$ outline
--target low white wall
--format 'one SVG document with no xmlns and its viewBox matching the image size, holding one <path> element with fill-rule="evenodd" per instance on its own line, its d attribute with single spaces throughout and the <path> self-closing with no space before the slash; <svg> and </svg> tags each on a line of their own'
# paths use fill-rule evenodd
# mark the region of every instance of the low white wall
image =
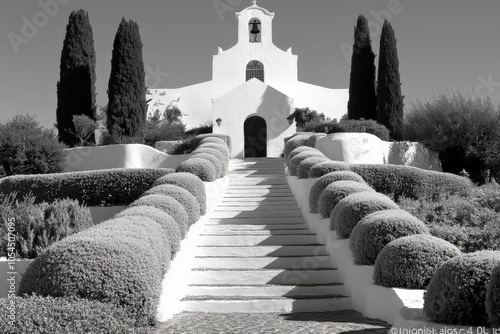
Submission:
<svg viewBox="0 0 500 334">
<path fill-rule="evenodd" d="M 316 140 L 315 147 L 321 151 L 329 158 L 333 160 L 344 161 L 349 163 L 368 164 L 386 164 L 405 165 L 430 170 L 442 171 L 441 164 L 437 153 L 429 150 L 425 146 L 420 143 L 410 142 L 386 142 L 371 134 L 365 133 L 335 133 Z"/>
</svg>

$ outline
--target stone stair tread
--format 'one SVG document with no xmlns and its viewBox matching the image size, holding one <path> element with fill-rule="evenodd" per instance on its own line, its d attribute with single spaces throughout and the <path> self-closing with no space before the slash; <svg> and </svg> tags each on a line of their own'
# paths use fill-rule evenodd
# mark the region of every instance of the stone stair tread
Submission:
<svg viewBox="0 0 500 334">
<path fill-rule="evenodd" d="M 205 224 L 203 231 L 269 231 L 281 230 L 298 231 L 311 231 L 306 224 L 281 224 L 263 225 L 259 225 L 229 224 Z"/>
<path fill-rule="evenodd" d="M 224 225 L 228 224 L 232 225 L 236 224 L 245 225 L 258 225 L 291 224 L 295 224 L 300 225 L 304 224 L 304 219 L 301 217 L 282 217 L 278 218 L 262 217 L 235 217 L 233 218 L 209 218 L 209 222 L 213 224 L 215 223 L 217 224 Z"/>
<path fill-rule="evenodd" d="M 196 256 L 231 256 L 238 257 L 261 256 L 261 257 L 272 256 L 278 257 L 283 256 L 304 256 L 325 255 L 329 255 L 325 245 L 317 246 L 290 245 L 292 246 L 259 246 L 247 247 L 243 246 L 223 247 L 212 247 L 214 246 L 196 247 L 194 254 Z"/>
<path fill-rule="evenodd" d="M 343 298 L 348 298 L 347 296 L 338 294 L 329 294 L 325 295 L 303 295 L 281 296 L 243 296 L 239 295 L 229 296 L 224 296 L 202 295 L 191 295 L 184 298 L 180 301 L 194 301 L 217 300 L 272 300 L 295 299 L 320 299 Z"/>
<path fill-rule="evenodd" d="M 226 235 L 224 236 L 199 236 L 198 241 L 198 246 L 235 246 L 280 245 L 278 246 L 287 245 L 319 245 L 315 235 L 273 235 L 269 236 L 265 235 L 249 236 Z"/>
<path fill-rule="evenodd" d="M 186 295 L 191 296 L 203 295 L 220 296 L 233 296 L 237 295 L 242 296 L 286 296 L 288 297 L 308 295 L 331 295 L 335 294 L 340 295 L 344 295 L 344 286 L 338 283 L 313 286 L 289 286 L 265 284 L 261 285 L 249 286 L 189 286 Z"/>
<path fill-rule="evenodd" d="M 255 270 L 278 269 L 309 270 L 314 269 L 314 270 L 335 269 L 331 263 L 329 256 L 314 256 L 292 257 L 227 257 L 221 256 L 219 257 L 212 257 L 208 258 L 196 257 L 194 261 L 193 268 L 194 271 L 205 270 Z"/>
</svg>

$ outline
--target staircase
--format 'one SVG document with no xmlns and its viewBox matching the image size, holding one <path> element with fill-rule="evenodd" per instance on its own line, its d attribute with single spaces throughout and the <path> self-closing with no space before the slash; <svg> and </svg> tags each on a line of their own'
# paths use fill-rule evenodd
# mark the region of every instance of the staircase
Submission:
<svg viewBox="0 0 500 334">
<path fill-rule="evenodd" d="M 343 295 L 343 285 L 339 282 L 337 270 L 331 265 L 327 251 L 323 245 L 317 243 L 315 235 L 311 233 L 304 221 L 295 199 L 288 186 L 284 172 L 284 160 L 279 158 L 232 159 L 229 172 L 230 182 L 221 203 L 212 214 L 208 223 L 203 227 L 195 253 L 194 267 L 187 278 L 188 284 L 187 296 L 182 300 L 182 310 L 189 312 L 213 312 L 217 313 L 248 312 L 322 312 L 351 309 L 351 298 Z"/>
</svg>

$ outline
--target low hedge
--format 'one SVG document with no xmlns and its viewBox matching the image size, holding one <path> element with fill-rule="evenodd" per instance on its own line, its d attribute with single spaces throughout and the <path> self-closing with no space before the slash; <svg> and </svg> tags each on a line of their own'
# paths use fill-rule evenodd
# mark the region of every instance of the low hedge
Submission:
<svg viewBox="0 0 500 334">
<path fill-rule="evenodd" d="M 145 217 L 151 219 L 155 221 L 162 226 L 165 235 L 168 239 L 171 247 L 171 259 L 176 254 L 180 247 L 181 235 L 180 228 L 176 221 L 169 215 L 163 211 L 159 209 L 153 207 L 147 206 L 134 206 L 126 209 L 120 212 L 113 217 L 115 218 L 128 217 L 132 216 Z"/>
<path fill-rule="evenodd" d="M 177 200 L 172 197 L 160 194 L 154 194 L 150 195 L 146 195 L 131 203 L 130 207 L 139 206 L 148 206 L 156 208 L 166 213 L 172 217 L 176 221 L 179 226 L 181 237 L 184 238 L 187 233 L 189 225 L 188 224 L 188 215 L 186 211 L 183 206 Z"/>
<path fill-rule="evenodd" d="M 418 234 L 399 238 L 387 244 L 380 253 L 375 263 L 373 277 L 375 284 L 386 287 L 390 287 L 416 289 L 425 289 L 439 266 L 450 259 L 459 256 L 461 253 L 459 249 L 453 245 L 439 238 L 429 235 Z"/>
<path fill-rule="evenodd" d="M 320 157 L 313 156 L 315 157 L 310 157 L 303 160 L 299 163 L 296 169 L 297 171 L 297 175 L 299 179 L 307 179 L 309 176 L 309 172 L 311 168 L 319 163 L 323 162 L 330 161 L 329 158 L 322 156 L 324 157 L 318 156 Z"/>
<path fill-rule="evenodd" d="M 189 158 L 181 163 L 177 168 L 175 172 L 185 172 L 194 174 L 198 177 L 203 181 L 208 182 L 212 182 L 216 180 L 217 176 L 217 172 L 214 166 L 208 160 L 201 158 Z"/>
<path fill-rule="evenodd" d="M 370 186 L 356 181 L 335 181 L 328 185 L 321 193 L 318 199 L 318 210 L 322 218 L 329 218 L 331 213 L 333 209 L 342 199 L 351 194 L 366 191 L 375 192 Z"/>
<path fill-rule="evenodd" d="M 197 154 L 198 153 L 206 153 L 210 154 L 214 156 L 221 162 L 222 166 L 223 172 L 221 177 L 226 176 L 229 168 L 229 161 L 230 161 L 223 153 L 216 149 L 210 148 L 202 147 L 193 151 L 193 156 Z"/>
<path fill-rule="evenodd" d="M 315 182 L 311 188 L 309 195 L 309 204 L 311 213 L 319 213 L 318 200 L 322 191 L 330 184 L 337 181 L 348 180 L 357 182 L 365 184 L 364 180 L 360 176 L 355 173 L 348 171 L 335 171 L 322 176 Z"/>
<path fill-rule="evenodd" d="M 432 278 L 424 294 L 424 302 L 423 311 L 428 319 L 435 322 L 457 325 L 482 326 L 487 326 L 488 322 L 488 316 L 486 308 L 486 301 L 487 289 L 494 268 L 500 265 L 500 252 L 496 251 L 482 251 L 471 253 L 450 259 L 440 266 Z"/>
<path fill-rule="evenodd" d="M 226 141 L 220 138 L 211 136 L 213 137 L 207 137 L 200 140 L 200 144 L 208 143 L 212 143 L 226 145 L 227 147 L 227 145 Z"/>
<path fill-rule="evenodd" d="M 311 147 L 315 147 L 316 141 L 321 138 L 326 137 L 326 133 L 312 133 L 309 138 L 306 142 L 306 145 Z"/>
<path fill-rule="evenodd" d="M 335 230 L 339 239 L 345 239 L 350 237 L 352 229 L 354 228 L 359 221 L 369 214 L 377 211 L 393 209 L 399 209 L 399 206 L 388 197 L 382 194 L 374 192 L 358 192 L 350 195 L 342 199 L 333 209 L 330 216 L 330 220 L 331 230 Z"/>
<path fill-rule="evenodd" d="M 0 298 L 0 311 L 3 315 L 0 319 L 0 327 L 3 333 L 88 333 L 96 334 L 117 333 L 146 333 L 146 328 L 141 329 L 134 326 L 135 321 L 129 318 L 125 309 L 116 305 L 72 297 L 62 297 L 58 298 L 35 296 L 31 296 L 26 298 L 18 297 Z"/>
<path fill-rule="evenodd" d="M 486 308 L 489 320 L 491 326 L 495 328 L 500 328 L 500 265 L 493 270 L 487 290 L 486 303 Z"/>
<path fill-rule="evenodd" d="M 316 149 L 308 146 L 301 146 L 292 150 L 288 155 L 286 159 L 286 164 L 289 168 L 291 160 L 292 159 L 297 155 L 304 152 L 316 152 L 320 151 Z"/>
<path fill-rule="evenodd" d="M 226 144 L 226 146 L 229 150 L 230 153 L 232 150 L 232 144 L 231 137 L 227 135 L 217 134 L 212 133 L 208 134 L 203 134 L 197 135 L 194 139 L 198 146 L 204 138 L 218 138 L 223 140 Z"/>
<path fill-rule="evenodd" d="M 289 154 L 294 150 L 299 147 L 303 146 L 307 146 L 308 141 L 311 135 L 311 134 L 298 133 L 293 136 L 287 140 L 285 142 L 284 151 L 284 155 L 285 161 L 288 165 L 289 161 Z"/>
<path fill-rule="evenodd" d="M 185 189 L 191 193 L 197 200 L 199 204 L 200 208 L 200 214 L 203 215 L 206 213 L 206 192 L 205 187 L 203 181 L 198 177 L 190 173 L 184 173 L 180 172 L 166 175 L 156 180 L 152 187 L 164 184 L 171 184 L 176 185 Z"/>
<path fill-rule="evenodd" d="M 193 158 L 202 158 L 207 160 L 214 166 L 216 173 L 216 177 L 219 178 L 224 177 L 225 171 L 224 172 L 225 167 L 222 164 L 221 160 L 220 160 L 214 155 L 207 153 L 203 153 L 202 149 L 200 148 L 198 152 L 194 153 L 190 156 Z"/>
<path fill-rule="evenodd" d="M 121 206 L 129 204 L 141 196 L 141 194 L 152 186 L 156 179 L 170 173 L 174 173 L 174 169 L 134 169 L 115 169 L 36 175 L 17 175 L 0 179 L 0 193 L 5 195 L 16 191 L 19 200 L 31 192 L 36 197 L 36 203 L 47 202 L 68 198 L 76 200 L 87 206 Z"/>
<path fill-rule="evenodd" d="M 297 168 L 300 163 L 304 160 L 311 157 L 322 157 L 326 159 L 326 158 L 323 153 L 322 153 L 318 150 L 312 149 L 309 151 L 302 152 L 296 155 L 292 158 L 291 158 L 289 166 L 289 171 L 290 175 L 295 176 L 297 176 Z"/>
<path fill-rule="evenodd" d="M 385 165 L 367 164 L 363 165 L 351 164 L 351 170 L 359 175 L 371 186 L 377 191 L 394 198 L 397 201 L 402 197 L 414 199 L 421 198 L 433 198 L 443 193 L 452 194 L 460 194 L 469 192 L 472 184 L 470 180 L 460 176 L 448 173 L 426 170 L 414 167 L 395 165 Z"/>
<path fill-rule="evenodd" d="M 406 211 L 397 209 L 398 210 L 383 210 L 374 212 L 366 216 L 356 224 L 351 233 L 349 243 L 350 248 L 353 253 L 355 263 L 359 265 L 374 265 L 379 254 L 386 245 L 396 239 L 407 236 L 417 234 L 429 234 L 429 229 L 424 223 Z"/>
<path fill-rule="evenodd" d="M 227 146 L 225 145 L 213 143 L 205 143 L 199 145 L 198 148 L 210 148 L 218 150 L 222 153 L 223 153 L 226 158 L 229 159 L 230 159 L 230 152 Z"/>
<path fill-rule="evenodd" d="M 309 177 L 312 178 L 318 178 L 323 176 L 332 172 L 343 171 L 351 171 L 350 166 L 347 162 L 336 161 L 331 160 L 329 161 L 322 162 L 312 167 L 309 172 Z"/>
<path fill-rule="evenodd" d="M 168 196 L 173 198 L 181 204 L 184 208 L 187 214 L 188 218 L 188 226 L 192 225 L 199 220 L 200 216 L 200 208 L 198 202 L 194 196 L 187 190 L 175 185 L 167 184 L 156 186 L 147 191 L 146 191 L 144 195 L 149 195 L 158 194 Z"/>
</svg>

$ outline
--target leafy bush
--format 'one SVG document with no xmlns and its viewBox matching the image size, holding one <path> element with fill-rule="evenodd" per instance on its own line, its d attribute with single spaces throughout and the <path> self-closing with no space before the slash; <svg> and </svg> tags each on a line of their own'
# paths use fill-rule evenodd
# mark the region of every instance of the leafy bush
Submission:
<svg viewBox="0 0 500 334">
<path fill-rule="evenodd" d="M 286 164 L 289 168 L 291 160 L 297 155 L 304 152 L 318 152 L 319 150 L 309 146 L 301 146 L 294 149 L 290 152 L 286 158 Z"/>
<path fill-rule="evenodd" d="M 486 302 L 486 308 L 488 315 L 489 320 L 492 327 L 496 328 L 500 327 L 500 266 L 497 266 L 493 271 L 490 279 L 490 283 L 488 284 Z"/>
<path fill-rule="evenodd" d="M 225 141 L 230 153 L 232 149 L 232 144 L 231 137 L 227 135 L 217 134 L 210 133 L 208 134 L 200 134 L 193 138 L 195 142 L 198 146 L 202 140 L 206 138 L 219 138 Z"/>
<path fill-rule="evenodd" d="M 318 200 L 322 192 L 326 187 L 332 183 L 337 181 L 348 180 L 357 182 L 365 184 L 364 180 L 357 174 L 349 171 L 335 171 L 329 173 L 322 176 L 315 182 L 311 188 L 309 195 L 309 204 L 311 213 L 319 213 Z"/>
<path fill-rule="evenodd" d="M 165 235 L 168 239 L 171 247 L 171 259 L 176 254 L 180 247 L 181 235 L 180 228 L 176 221 L 169 215 L 163 211 L 159 209 L 153 207 L 147 206 L 132 206 L 120 212 L 114 216 L 114 218 L 131 217 L 137 216 L 138 217 L 145 217 L 151 219 L 155 221 L 162 226 Z"/>
<path fill-rule="evenodd" d="M 128 317 L 125 309 L 116 305 L 72 297 L 62 297 L 58 298 L 35 296 L 25 297 L 0 298 L 0 310 L 5 316 L 0 319 L 0 327 L 4 333 L 90 333 L 95 334 L 118 333 L 145 333 L 139 328 L 134 327 L 134 321 Z M 7 315 L 14 304 L 15 309 L 15 321 L 10 321 Z"/>
<path fill-rule="evenodd" d="M 198 148 L 210 148 L 219 150 L 220 152 L 224 154 L 224 156 L 228 159 L 230 159 L 230 152 L 226 145 L 213 143 L 203 143 L 198 146 Z"/>
<path fill-rule="evenodd" d="M 206 213 L 206 192 L 203 181 L 196 176 L 190 173 L 174 173 L 163 176 L 157 179 L 153 185 L 154 186 L 165 184 L 171 184 L 176 185 L 185 189 L 191 193 L 197 200 L 199 204 L 200 208 L 200 214 L 203 215 Z"/>
<path fill-rule="evenodd" d="M 329 160 L 331 161 L 320 162 L 322 163 L 317 164 L 310 169 L 309 173 L 309 177 L 312 178 L 318 178 L 323 176 L 329 173 L 339 171 L 350 171 L 350 166 L 349 164 L 345 162 L 337 161 Z"/>
<path fill-rule="evenodd" d="M 180 140 L 184 139 L 185 125 L 181 122 L 169 122 L 165 120 L 158 122 L 151 122 L 150 120 L 146 122 L 146 128 L 144 134 L 144 144 L 154 147 L 156 142 L 161 141 L 167 141 Z"/>
<path fill-rule="evenodd" d="M 192 152 L 192 151 L 196 149 L 197 145 L 193 139 L 191 138 L 190 138 L 182 140 L 179 144 L 174 145 L 170 153 L 172 155 L 179 155 L 188 154 Z"/>
<path fill-rule="evenodd" d="M 170 184 L 164 184 L 156 186 L 145 192 L 145 195 L 159 194 L 171 197 L 177 201 L 183 206 L 187 213 L 188 217 L 188 226 L 192 225 L 199 220 L 200 216 L 200 208 L 198 202 L 194 196 L 188 191 L 178 186 Z"/>
<path fill-rule="evenodd" d="M 461 254 L 460 250 L 453 245 L 439 238 L 428 235 L 418 234 L 399 238 L 387 244 L 382 250 L 378 256 L 375 264 L 373 277 L 375 284 L 387 287 L 394 287 L 416 289 L 425 289 L 435 272 L 444 262 Z"/>
<path fill-rule="evenodd" d="M 187 135 L 194 135 L 194 136 L 202 134 L 212 134 L 213 130 L 213 125 L 212 121 L 207 121 L 206 123 L 198 126 L 187 131 L 186 132 Z"/>
<path fill-rule="evenodd" d="M 49 204 L 44 202 L 39 204 L 35 204 L 35 200 L 33 196 L 27 196 L 20 200 L 14 200 L 16 194 L 11 194 L 7 196 L 0 196 L 0 217 L 4 226 L 0 226 L 0 235 L 2 239 L 0 252 L 1 256 L 6 256 L 7 252 L 7 235 L 8 227 L 7 225 L 9 220 L 15 222 L 15 250 L 19 258 L 35 258 L 45 250 L 50 245 L 70 235 L 93 226 L 93 222 L 89 208 L 80 206 L 78 201 L 66 199 L 64 200 L 58 200 Z"/>
<path fill-rule="evenodd" d="M 354 193 L 366 191 L 375 192 L 370 186 L 356 181 L 346 181 L 342 180 L 333 182 L 326 187 L 321 193 L 318 199 L 318 207 L 320 215 L 324 218 L 329 218 L 332 211 L 337 204 L 344 198 Z"/>
<path fill-rule="evenodd" d="M 219 144 L 223 145 L 227 145 L 225 141 L 223 139 L 216 137 L 206 137 L 200 140 L 200 144 L 211 143 Z"/>
<path fill-rule="evenodd" d="M 330 159 L 326 157 L 323 157 L 320 156 L 316 157 L 310 157 L 303 160 L 299 163 L 296 169 L 297 171 L 297 175 L 299 179 L 307 179 L 309 176 L 309 172 L 311 168 L 319 163 L 327 161 L 330 161 Z"/>
<path fill-rule="evenodd" d="M 424 304 L 423 311 L 428 319 L 435 322 L 459 325 L 484 326 L 488 325 L 488 316 L 486 310 L 486 298 L 487 288 L 494 268 L 500 264 L 500 252 L 490 251 L 482 251 L 463 255 L 450 259 L 440 266 L 431 279 L 424 294 Z"/>
<path fill-rule="evenodd" d="M 196 155 L 198 153 L 208 153 L 214 156 L 219 160 L 222 165 L 222 173 L 223 171 L 222 177 L 226 175 L 228 171 L 229 167 L 229 160 L 223 153 L 216 149 L 211 148 L 207 148 L 201 147 L 193 151 L 192 156 Z"/>
<path fill-rule="evenodd" d="M 368 133 L 376 136 L 384 141 L 390 141 L 389 131 L 384 125 L 380 124 L 373 120 L 369 120 L 361 119 L 357 120 L 349 119 L 343 119 L 339 121 L 336 120 L 328 122 L 314 122 L 305 127 L 304 126 L 304 131 L 310 132 L 329 133 L 327 134 L 336 133 Z"/>
<path fill-rule="evenodd" d="M 183 205 L 176 200 L 175 198 L 161 194 L 154 194 L 150 195 L 146 195 L 141 197 L 137 200 L 130 204 L 131 207 L 140 206 L 148 206 L 156 208 L 166 213 L 174 219 L 178 223 L 181 234 L 181 237 L 184 238 L 187 233 L 189 225 L 188 224 L 188 215 Z"/>
<path fill-rule="evenodd" d="M 326 134 L 322 133 L 316 134 L 318 133 L 313 133 L 306 142 L 306 146 L 312 147 L 314 148 L 317 141 L 318 140 L 326 136 Z"/>
<path fill-rule="evenodd" d="M 217 173 L 214 166 L 208 160 L 201 158 L 189 158 L 181 163 L 177 168 L 175 172 L 185 172 L 194 174 L 198 177 L 203 181 L 207 182 L 211 182 L 215 181 L 217 177 Z"/>
<path fill-rule="evenodd" d="M 286 141 L 285 143 L 284 150 L 284 155 L 285 161 L 288 165 L 290 161 L 289 157 L 289 154 L 295 149 L 302 146 L 306 146 L 307 143 L 311 135 L 312 134 L 297 133 Z"/>
<path fill-rule="evenodd" d="M 333 209 L 330 216 L 331 229 L 336 231 L 338 237 L 341 239 L 349 238 L 352 230 L 360 220 L 369 214 L 377 211 L 393 209 L 399 209 L 399 206 L 386 196 L 382 194 L 374 192 L 361 192 L 349 195 L 340 201 Z"/>
<path fill-rule="evenodd" d="M 34 117 L 27 115 L 26 116 L 18 115 L 5 123 L 0 123 L 0 162 L 7 176 L 18 174 L 35 174 L 58 173 L 63 171 L 65 157 L 63 151 L 65 145 L 58 142 L 58 140 L 53 130 L 43 129 Z"/>
<path fill-rule="evenodd" d="M 350 249 L 352 250 L 356 264 L 361 265 L 371 265 L 375 264 L 378 255 L 387 244 L 399 238 L 416 234 L 429 234 L 429 229 L 424 223 L 404 210 L 392 209 L 373 212 L 366 216 L 353 228 L 349 242 Z"/>
<path fill-rule="evenodd" d="M 225 171 L 224 172 L 225 166 L 223 166 L 221 160 L 217 159 L 218 158 L 214 155 L 207 153 L 203 153 L 203 151 L 198 151 L 203 149 L 204 148 L 200 148 L 194 151 L 190 158 L 201 158 L 207 160 L 213 165 L 216 172 L 216 177 L 219 178 L 224 177 Z"/>
<path fill-rule="evenodd" d="M 16 191 L 18 200 L 31 192 L 35 198 L 35 204 L 43 201 L 52 202 L 58 199 L 70 198 L 76 200 L 88 206 L 114 206 L 127 205 L 140 197 L 143 192 L 150 188 L 155 181 L 160 177 L 175 171 L 167 168 L 155 169 L 142 169 L 132 168 L 130 169 L 113 169 L 40 175 L 17 175 L 0 179 L 0 194 L 8 194 Z"/>
<path fill-rule="evenodd" d="M 296 108 L 294 111 L 293 115 L 296 125 L 297 132 L 298 131 L 303 131 L 302 129 L 308 125 L 309 123 L 319 121 L 325 121 L 326 117 L 323 113 L 319 113 L 315 110 L 311 110 L 307 107 L 305 108 Z"/>
<path fill-rule="evenodd" d="M 302 152 L 296 155 L 290 160 L 290 164 L 289 169 L 290 175 L 295 176 L 297 175 L 297 168 L 300 163 L 304 160 L 311 157 L 321 157 L 327 159 L 319 150 L 314 149 L 310 148 L 312 149 L 309 151 Z"/>
</svg>

